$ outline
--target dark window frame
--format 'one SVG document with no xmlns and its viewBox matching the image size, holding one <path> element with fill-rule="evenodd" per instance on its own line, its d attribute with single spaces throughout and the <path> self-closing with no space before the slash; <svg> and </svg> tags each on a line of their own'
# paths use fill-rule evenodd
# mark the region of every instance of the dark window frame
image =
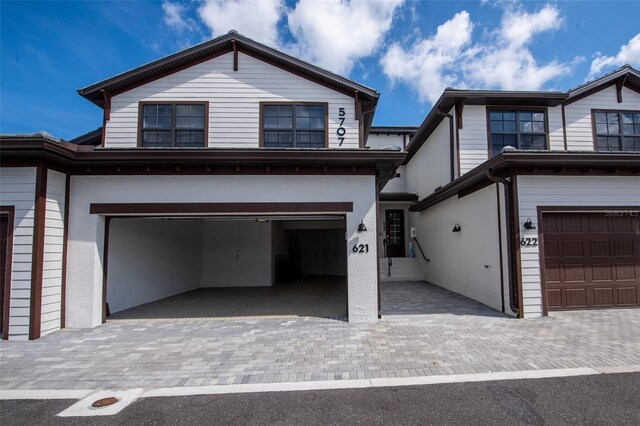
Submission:
<svg viewBox="0 0 640 426">
<path fill-rule="evenodd" d="M 516 149 L 520 149 L 520 135 L 524 133 L 520 131 L 520 112 L 540 112 L 544 114 L 544 119 L 543 121 L 545 129 L 544 134 L 545 138 L 545 146 L 544 150 L 550 150 L 549 127 L 549 116 L 547 107 L 533 107 L 505 105 L 486 106 L 487 145 L 488 153 L 488 158 L 492 158 L 494 156 L 492 153 L 492 145 L 491 116 L 491 112 L 505 112 L 503 111 L 515 112 L 516 116 L 516 132 L 495 132 L 495 134 L 503 134 L 516 135 Z M 542 135 L 543 133 L 539 132 L 526 132 L 525 135 Z"/>
<path fill-rule="evenodd" d="M 143 130 L 144 106 L 149 105 L 170 105 L 174 106 L 172 117 L 172 125 L 171 130 L 172 134 L 171 141 L 171 148 L 175 148 L 176 141 L 175 134 L 176 130 L 175 123 L 176 118 L 175 109 L 176 105 L 204 105 L 204 124 L 203 147 L 208 147 L 209 145 L 208 137 L 209 123 L 209 101 L 142 101 L 138 103 L 138 120 L 137 143 L 137 147 L 145 147 L 143 143 Z M 192 149 L 195 147 L 186 147 L 178 149 Z M 164 148 L 155 148 L 159 150 Z"/>
<path fill-rule="evenodd" d="M 640 134 L 627 135 L 623 133 L 623 129 L 622 114 L 640 114 L 640 110 L 610 109 L 591 109 L 591 119 L 593 142 L 593 147 L 595 152 L 639 152 L 637 151 L 625 151 L 621 149 L 616 151 L 608 150 L 599 150 L 597 140 L 598 136 L 614 137 L 619 139 L 618 147 L 623 148 L 622 141 L 625 136 L 636 138 L 640 138 Z M 607 114 L 616 113 L 618 116 L 619 133 L 615 134 L 598 134 L 596 123 L 596 113 L 603 113 Z"/>
<path fill-rule="evenodd" d="M 327 102 L 300 102 L 278 101 L 261 101 L 259 104 L 259 147 L 265 148 L 264 133 L 265 135 L 264 122 L 264 107 L 273 105 L 276 106 L 292 106 L 294 110 L 292 131 L 293 133 L 293 146 L 284 148 L 267 148 L 270 149 L 288 149 L 292 148 L 303 149 L 318 149 L 316 148 L 296 148 L 295 143 L 296 128 L 295 125 L 295 106 L 323 106 L 325 111 L 324 128 L 325 137 L 324 138 L 324 148 L 329 148 L 329 106 Z"/>
</svg>

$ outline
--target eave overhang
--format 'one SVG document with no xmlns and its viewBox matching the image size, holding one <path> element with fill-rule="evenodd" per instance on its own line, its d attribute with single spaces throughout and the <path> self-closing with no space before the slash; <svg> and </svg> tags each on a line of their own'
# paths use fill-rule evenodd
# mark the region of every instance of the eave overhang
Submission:
<svg viewBox="0 0 640 426">
<path fill-rule="evenodd" d="M 327 173 L 362 174 L 375 175 L 380 189 L 390 179 L 394 177 L 397 169 L 403 161 L 406 153 L 388 150 L 338 149 L 221 149 L 211 148 L 189 149 L 151 149 L 145 148 L 113 149 L 95 148 L 91 146 L 73 144 L 66 142 L 54 142 L 41 137 L 27 138 L 2 137 L 0 141 L 0 166 L 39 164 L 45 162 L 66 170 L 73 174 L 160 174 L 170 172 L 174 174 L 178 172 L 185 175 L 194 174 L 285 174 L 320 174 Z"/>
<path fill-rule="evenodd" d="M 321 68 L 286 54 L 248 38 L 236 32 L 231 32 L 224 35 L 128 71 L 78 90 L 79 94 L 102 108 L 104 104 L 103 92 L 113 96 L 154 80 L 210 59 L 221 54 L 233 52 L 235 44 L 239 51 L 329 87 L 353 97 L 357 91 L 359 98 L 363 101 L 376 105 L 380 94 L 373 89 Z"/>
<path fill-rule="evenodd" d="M 408 144 L 407 149 L 408 154 L 404 164 L 408 163 L 439 125 L 446 118 L 439 112 L 448 113 L 456 104 L 473 105 L 502 106 L 511 106 L 554 107 L 559 105 L 569 96 L 565 92 L 543 92 L 509 91 L 463 90 L 446 89 L 431 110 Z"/>
<path fill-rule="evenodd" d="M 506 178 L 515 175 L 570 175 L 575 176 L 598 175 L 635 175 L 640 176 L 640 153 L 622 152 L 616 153 L 586 152 L 573 153 L 567 152 L 505 152 L 489 160 L 447 185 L 438 189 L 432 194 L 411 205 L 409 210 L 413 212 L 421 212 L 454 196 L 473 192 L 493 183 L 487 176 L 487 172 L 493 175 Z"/>
</svg>

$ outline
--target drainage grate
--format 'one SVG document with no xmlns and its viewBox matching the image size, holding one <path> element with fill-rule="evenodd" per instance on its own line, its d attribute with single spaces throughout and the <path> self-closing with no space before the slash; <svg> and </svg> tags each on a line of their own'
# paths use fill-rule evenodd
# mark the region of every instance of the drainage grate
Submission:
<svg viewBox="0 0 640 426">
<path fill-rule="evenodd" d="M 99 399 L 95 401 L 92 403 L 92 407 L 96 408 L 100 408 L 109 406 L 114 404 L 119 401 L 118 398 L 114 397 L 107 397 L 105 398 Z"/>
</svg>

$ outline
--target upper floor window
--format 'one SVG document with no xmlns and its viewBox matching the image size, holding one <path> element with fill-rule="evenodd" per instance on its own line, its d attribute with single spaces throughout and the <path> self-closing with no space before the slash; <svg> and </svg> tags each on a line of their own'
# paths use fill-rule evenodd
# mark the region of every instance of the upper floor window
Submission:
<svg viewBox="0 0 640 426">
<path fill-rule="evenodd" d="M 489 111 L 490 131 L 490 148 L 492 157 L 498 155 L 503 148 L 507 146 L 511 146 L 520 150 L 543 150 L 547 149 L 547 141 L 546 118 L 545 112 L 541 110 L 509 109 L 493 109 Z"/>
<path fill-rule="evenodd" d="M 272 148 L 323 148 L 327 146 L 327 104 L 261 104 L 261 146 Z"/>
<path fill-rule="evenodd" d="M 594 115 L 596 143 L 596 151 L 640 151 L 640 112 L 606 111 L 595 111 Z"/>
<path fill-rule="evenodd" d="M 157 148 L 162 147 L 206 147 L 206 131 L 207 103 L 192 103 L 141 103 L 140 146 Z"/>
</svg>

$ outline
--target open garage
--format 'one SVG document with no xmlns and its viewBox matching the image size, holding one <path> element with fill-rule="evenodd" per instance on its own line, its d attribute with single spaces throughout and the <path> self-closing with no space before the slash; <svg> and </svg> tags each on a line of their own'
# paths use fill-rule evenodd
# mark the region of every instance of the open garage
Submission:
<svg viewBox="0 0 640 426">
<path fill-rule="evenodd" d="M 161 318 L 249 317 L 256 316 L 310 316 L 345 319 L 347 314 L 347 257 L 344 215 L 307 216 L 264 216 L 177 217 L 127 217 L 110 219 L 107 237 L 107 259 L 106 300 L 110 319 Z"/>
</svg>

